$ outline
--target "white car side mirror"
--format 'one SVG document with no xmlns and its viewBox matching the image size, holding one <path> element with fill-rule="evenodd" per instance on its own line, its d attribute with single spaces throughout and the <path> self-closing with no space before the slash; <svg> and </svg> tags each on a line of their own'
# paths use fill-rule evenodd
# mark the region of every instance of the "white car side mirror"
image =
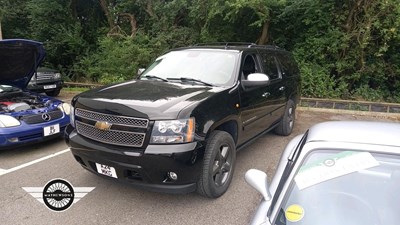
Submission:
<svg viewBox="0 0 400 225">
<path fill-rule="evenodd" d="M 251 169 L 247 171 L 245 175 L 245 180 L 249 185 L 255 189 L 260 193 L 261 193 L 265 200 L 265 201 L 269 201 L 271 199 L 271 195 L 269 191 L 268 183 L 267 178 L 267 174 L 259 170 L 253 169 Z"/>
<path fill-rule="evenodd" d="M 137 72 L 137 74 L 138 76 L 142 74 L 145 70 L 145 68 L 139 68 Z"/>
<path fill-rule="evenodd" d="M 261 73 L 252 73 L 247 76 L 247 80 L 252 81 L 261 81 L 268 82 L 270 80 L 268 75 Z"/>
</svg>

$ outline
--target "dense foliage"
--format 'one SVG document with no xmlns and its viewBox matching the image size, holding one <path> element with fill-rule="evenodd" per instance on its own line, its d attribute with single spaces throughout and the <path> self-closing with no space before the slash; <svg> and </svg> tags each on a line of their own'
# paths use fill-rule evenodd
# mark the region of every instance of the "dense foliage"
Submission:
<svg viewBox="0 0 400 225">
<path fill-rule="evenodd" d="M 28 38 L 44 42 L 48 52 L 46 64 L 61 69 L 71 80 L 107 83 L 120 81 L 133 78 L 138 68 L 147 66 L 155 57 L 168 49 L 203 42 L 219 42 L 230 41 L 277 45 L 293 52 L 299 64 L 303 79 L 303 96 L 329 98 L 351 98 L 368 100 L 400 102 L 400 5 L 398 0 L 224 0 L 12 0 L 0 0 L 0 27 L 4 38 Z"/>
</svg>

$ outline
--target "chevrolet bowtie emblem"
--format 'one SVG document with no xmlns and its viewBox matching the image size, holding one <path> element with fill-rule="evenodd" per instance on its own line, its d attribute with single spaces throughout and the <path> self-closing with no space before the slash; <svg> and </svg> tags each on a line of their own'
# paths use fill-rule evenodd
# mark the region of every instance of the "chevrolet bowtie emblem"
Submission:
<svg viewBox="0 0 400 225">
<path fill-rule="evenodd" d="M 105 131 L 110 129 L 112 125 L 113 124 L 103 121 L 98 121 L 95 123 L 95 127 L 98 129 L 103 130 Z"/>
</svg>

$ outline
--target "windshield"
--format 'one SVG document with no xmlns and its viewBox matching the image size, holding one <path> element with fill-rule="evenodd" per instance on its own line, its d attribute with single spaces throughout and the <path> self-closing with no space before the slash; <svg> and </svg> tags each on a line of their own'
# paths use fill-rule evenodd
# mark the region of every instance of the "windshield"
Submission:
<svg viewBox="0 0 400 225">
<path fill-rule="evenodd" d="M 18 91 L 21 89 L 8 85 L 1 85 L 0 83 L 0 93 L 6 93 Z"/>
<path fill-rule="evenodd" d="M 400 219 L 400 194 L 397 192 L 400 187 L 400 156 L 380 154 L 372 154 L 368 152 L 344 151 L 314 151 L 308 156 L 296 175 L 287 199 L 286 204 L 282 206 L 281 212 L 275 224 L 318 225 L 362 225 L 397 224 Z"/>
<path fill-rule="evenodd" d="M 193 50 L 183 50 L 170 52 L 160 57 L 141 75 L 140 79 L 149 79 L 166 80 L 172 82 L 180 82 L 185 83 L 190 82 L 191 84 L 197 80 L 197 84 L 201 85 L 210 84 L 218 86 L 229 86 L 234 83 L 235 75 L 235 66 L 238 59 L 239 51 L 220 50 L 191 49 Z"/>
</svg>

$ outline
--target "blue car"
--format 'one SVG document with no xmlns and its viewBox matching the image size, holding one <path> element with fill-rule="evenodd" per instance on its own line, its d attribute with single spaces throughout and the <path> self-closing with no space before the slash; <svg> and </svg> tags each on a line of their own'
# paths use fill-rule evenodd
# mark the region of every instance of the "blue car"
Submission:
<svg viewBox="0 0 400 225">
<path fill-rule="evenodd" d="M 1 40 L 0 43 L 0 149 L 13 148 L 25 144 L 47 140 L 62 135 L 65 128 L 69 123 L 70 105 L 54 98 L 27 91 L 26 87 L 46 54 L 42 44 L 35 41 L 19 39 L 13 39 L 11 40 Z"/>
</svg>

